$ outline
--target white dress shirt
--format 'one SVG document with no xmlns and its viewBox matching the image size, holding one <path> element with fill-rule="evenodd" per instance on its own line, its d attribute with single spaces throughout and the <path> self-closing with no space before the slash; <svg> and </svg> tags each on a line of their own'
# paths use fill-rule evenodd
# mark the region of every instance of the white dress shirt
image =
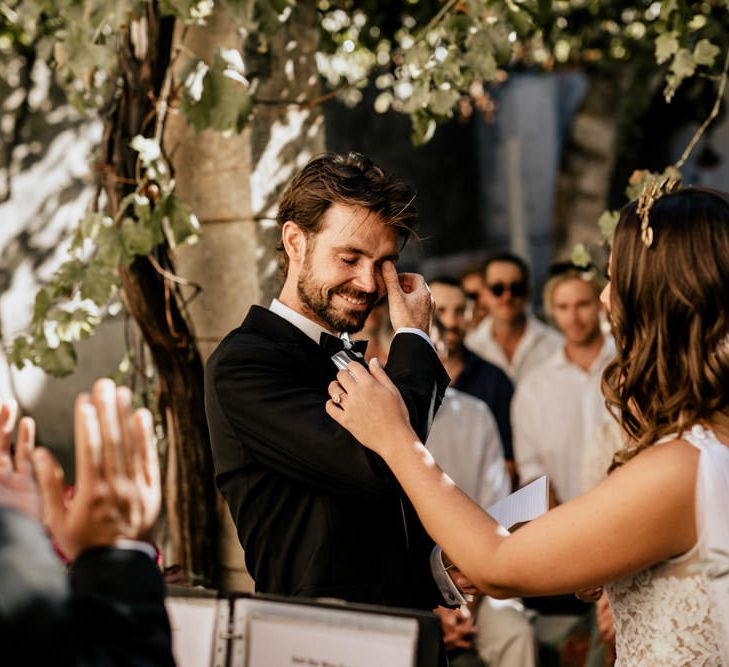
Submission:
<svg viewBox="0 0 729 667">
<path fill-rule="evenodd" d="M 510 492 L 510 483 L 504 459 L 500 436 L 493 414 L 485 402 L 455 389 L 448 388 L 441 406 L 434 419 L 426 444 L 436 462 L 461 490 L 485 510 Z"/>
<path fill-rule="evenodd" d="M 564 344 L 563 337 L 554 329 L 546 325 L 532 315 L 527 315 L 525 330 L 515 349 L 512 359 L 508 360 L 501 346 L 495 339 L 493 335 L 493 319 L 489 316 L 481 322 L 476 329 L 469 333 L 465 340 L 466 346 L 478 355 L 502 369 L 510 378 L 515 385 L 532 369 L 544 361 Z"/>
<path fill-rule="evenodd" d="M 611 338 L 606 338 L 597 357 L 587 372 L 566 358 L 564 346 L 542 363 L 531 369 L 517 385 L 512 403 L 512 423 L 515 460 L 521 483 L 525 484 L 542 475 L 547 475 L 562 503 L 584 493 L 583 457 L 589 442 L 604 424 L 612 420 L 601 393 L 601 378 L 604 368 L 615 352 L 614 344 Z"/>
</svg>

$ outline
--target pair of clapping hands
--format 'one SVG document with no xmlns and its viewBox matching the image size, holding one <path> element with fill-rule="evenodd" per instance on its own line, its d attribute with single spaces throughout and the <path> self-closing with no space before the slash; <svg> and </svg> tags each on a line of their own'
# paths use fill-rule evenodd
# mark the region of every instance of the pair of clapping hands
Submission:
<svg viewBox="0 0 729 667">
<path fill-rule="evenodd" d="M 72 499 L 66 498 L 61 467 L 48 449 L 35 448 L 35 422 L 27 416 L 19 422 L 14 458 L 11 454 L 11 442 L 17 419 L 17 403 L 10 401 L 0 403 L 0 508 L 11 508 L 44 523 L 65 555 L 73 561 L 83 550 L 95 547 L 113 546 L 123 539 L 143 540 L 149 536 L 160 510 L 161 494 L 159 471 L 151 414 L 145 409 L 133 410 L 131 391 L 125 387 L 116 387 L 110 379 L 101 379 L 95 383 L 90 394 L 81 394 L 76 399 L 74 413 L 74 429 L 76 472 L 75 490 Z"/>
</svg>

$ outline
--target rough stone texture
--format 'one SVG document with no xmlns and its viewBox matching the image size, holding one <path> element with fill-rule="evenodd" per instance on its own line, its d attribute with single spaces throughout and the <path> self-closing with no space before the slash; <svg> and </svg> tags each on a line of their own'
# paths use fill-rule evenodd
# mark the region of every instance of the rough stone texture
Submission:
<svg viewBox="0 0 729 667">
<path fill-rule="evenodd" d="M 595 115 L 586 113 L 580 113 L 575 117 L 571 131 L 571 139 L 584 150 L 602 158 L 612 159 L 613 145 L 615 133 L 615 123 L 613 117 L 599 117 Z"/>
<path fill-rule="evenodd" d="M 195 336 L 200 344 L 202 356 L 206 360 L 213 347 L 232 329 L 239 325 L 248 307 L 258 299 L 258 289 L 254 274 L 256 263 L 256 226 L 253 221 L 238 220 L 230 222 L 203 224 L 202 234 L 197 245 L 181 245 L 176 252 L 178 273 L 203 289 L 188 305 L 194 325 Z M 193 287 L 185 287 L 184 294 L 193 293 Z"/>
</svg>

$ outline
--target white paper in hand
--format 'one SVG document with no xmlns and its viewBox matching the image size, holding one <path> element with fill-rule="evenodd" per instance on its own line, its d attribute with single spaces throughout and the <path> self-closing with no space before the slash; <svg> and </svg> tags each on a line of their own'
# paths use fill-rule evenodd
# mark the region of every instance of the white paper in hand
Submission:
<svg viewBox="0 0 729 667">
<path fill-rule="evenodd" d="M 547 511 L 549 506 L 548 495 L 548 480 L 547 476 L 542 476 L 494 504 L 487 509 L 488 514 L 502 526 L 508 530 L 517 525 L 534 519 Z"/>
</svg>

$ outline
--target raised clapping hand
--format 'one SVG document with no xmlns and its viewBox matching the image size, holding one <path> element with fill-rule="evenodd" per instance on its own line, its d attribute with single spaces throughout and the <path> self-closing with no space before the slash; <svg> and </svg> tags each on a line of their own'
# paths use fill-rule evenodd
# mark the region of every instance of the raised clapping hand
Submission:
<svg viewBox="0 0 729 667">
<path fill-rule="evenodd" d="M 27 417 L 20 420 L 14 460 L 11 454 L 11 441 L 16 422 L 18 409 L 16 401 L 11 400 L 0 403 L 0 506 L 17 510 L 36 520 L 40 520 L 40 501 L 36 484 L 33 475 L 31 456 L 34 444 L 35 432 L 35 422 Z"/>
<path fill-rule="evenodd" d="M 395 331 L 403 327 L 420 329 L 429 335 L 431 325 L 434 305 L 429 287 L 421 275 L 413 273 L 398 274 L 393 261 L 385 261 L 382 267 L 382 273 L 387 291 L 390 320 Z"/>
<path fill-rule="evenodd" d="M 32 454 L 42 498 L 45 522 L 65 555 L 73 560 L 83 550 L 97 546 L 112 546 L 120 539 L 146 539 L 155 522 L 161 505 L 161 490 L 151 414 L 145 408 L 132 411 L 130 390 L 125 387 L 117 388 L 110 379 L 101 379 L 94 384 L 91 395 L 82 394 L 76 399 L 74 424 L 75 436 L 76 482 L 74 497 L 69 501 L 64 495 L 63 472 L 50 451 L 38 449 Z"/>
<path fill-rule="evenodd" d="M 408 413 L 399 391 L 389 378 L 377 359 L 373 358 L 369 363 L 370 373 L 360 364 L 353 362 L 337 374 L 337 379 L 331 383 L 328 388 L 330 399 L 326 404 L 326 411 L 331 417 L 350 432 L 363 445 L 384 457 L 388 446 L 393 440 L 393 433 L 398 429 L 410 432 L 414 440 L 418 439 L 410 426 Z"/>
</svg>

